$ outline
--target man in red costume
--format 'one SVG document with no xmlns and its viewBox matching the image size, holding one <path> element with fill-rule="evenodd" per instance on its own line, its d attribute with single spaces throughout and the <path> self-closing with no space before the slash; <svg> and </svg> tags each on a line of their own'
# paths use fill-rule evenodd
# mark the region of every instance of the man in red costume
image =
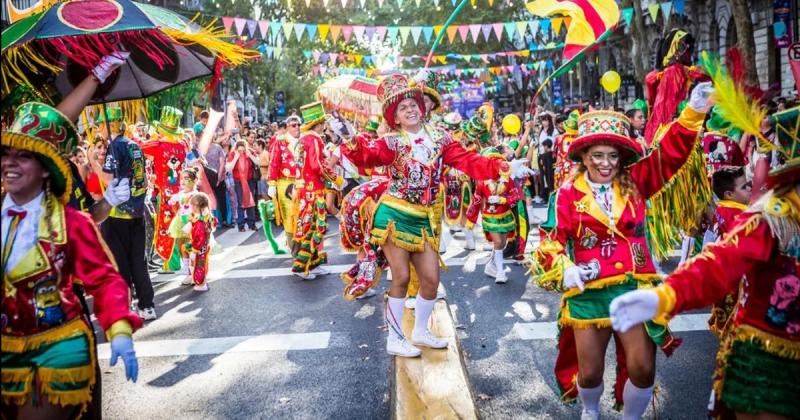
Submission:
<svg viewBox="0 0 800 420">
<path fill-rule="evenodd" d="M 184 144 L 180 142 L 182 131 L 179 127 L 182 118 L 183 112 L 175 108 L 167 106 L 162 109 L 160 122 L 153 123 L 157 133 L 157 137 L 146 142 L 142 146 L 142 150 L 147 157 L 153 160 L 153 171 L 155 175 L 155 187 L 157 191 L 157 214 L 155 228 L 155 251 L 163 260 L 163 271 L 168 272 L 174 272 L 181 268 L 180 254 L 176 246 L 175 239 L 169 235 L 169 226 L 175 214 L 167 203 L 170 197 L 180 191 L 180 176 L 187 152 Z"/>
</svg>

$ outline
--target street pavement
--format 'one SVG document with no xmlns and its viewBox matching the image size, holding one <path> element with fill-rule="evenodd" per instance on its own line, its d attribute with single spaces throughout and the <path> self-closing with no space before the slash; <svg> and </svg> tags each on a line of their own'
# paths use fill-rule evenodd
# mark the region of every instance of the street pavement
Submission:
<svg viewBox="0 0 800 420">
<path fill-rule="evenodd" d="M 290 258 L 272 255 L 261 230 L 254 232 L 225 231 L 217 236 L 225 251 L 212 257 L 209 293 L 196 293 L 173 275 L 155 275 L 157 318 L 134 335 L 139 362 L 139 379 L 136 385 L 125 381 L 122 367 L 108 367 L 108 344 L 100 344 L 98 352 L 102 370 L 104 416 L 111 419 L 381 419 L 391 417 L 391 361 L 384 351 L 386 330 L 383 324 L 383 292 L 388 288 L 386 276 L 378 288 L 379 296 L 349 303 L 342 298 L 343 285 L 338 276 L 356 258 L 339 247 L 338 222 L 331 217 L 325 244 L 332 274 L 306 282 L 289 274 Z M 491 249 L 477 229 L 478 251 L 463 252 L 463 236 L 457 232 L 443 257 L 450 267 L 441 277 L 459 335 L 470 383 L 481 417 L 488 419 L 525 418 L 579 418 L 579 408 L 559 404 L 552 372 L 556 355 L 555 324 L 560 297 L 529 284 L 524 267 L 510 263 L 509 283 L 497 286 L 483 274 L 483 262 Z M 658 396 L 654 405 L 659 418 L 679 419 L 705 418 L 717 341 L 706 329 L 702 312 L 678 320 L 684 343 L 669 360 L 658 355 Z M 620 417 L 612 410 L 613 342 L 607 357 L 606 392 L 602 405 L 606 418 Z M 652 406 L 646 416 L 654 417 Z"/>
</svg>

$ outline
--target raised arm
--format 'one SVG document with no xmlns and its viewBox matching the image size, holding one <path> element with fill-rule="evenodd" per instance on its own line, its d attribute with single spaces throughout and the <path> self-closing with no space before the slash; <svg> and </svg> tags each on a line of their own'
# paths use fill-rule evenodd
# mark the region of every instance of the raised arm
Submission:
<svg viewBox="0 0 800 420">
<path fill-rule="evenodd" d="M 453 167 L 465 173 L 474 179 L 478 180 L 497 179 L 502 175 L 509 175 L 511 168 L 509 163 L 503 159 L 482 156 L 476 152 L 466 150 L 460 142 L 452 141 L 444 146 L 442 153 L 443 162 L 445 165 Z"/>
<path fill-rule="evenodd" d="M 344 156 L 348 158 L 354 165 L 360 168 L 367 169 L 388 165 L 393 162 L 396 156 L 396 152 L 388 146 L 387 142 L 382 138 L 375 140 L 370 140 L 365 136 L 357 135 L 346 142 L 343 151 Z"/>
</svg>

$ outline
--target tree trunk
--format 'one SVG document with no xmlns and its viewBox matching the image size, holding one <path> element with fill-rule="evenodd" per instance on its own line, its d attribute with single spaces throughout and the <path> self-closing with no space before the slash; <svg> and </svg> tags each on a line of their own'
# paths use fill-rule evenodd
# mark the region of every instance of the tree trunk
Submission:
<svg viewBox="0 0 800 420">
<path fill-rule="evenodd" d="M 644 25 L 644 17 L 641 4 L 641 0 L 633 0 L 634 16 L 631 24 L 632 46 L 632 59 L 634 66 L 634 75 L 637 82 L 643 84 L 646 75 L 649 70 L 650 56 L 650 46 L 648 42 Z"/>
<path fill-rule="evenodd" d="M 748 0 L 731 0 L 732 9 L 739 49 L 742 55 L 745 72 L 746 83 L 759 87 L 759 81 L 756 67 L 755 52 L 755 43 L 753 29 L 749 7 Z"/>
</svg>

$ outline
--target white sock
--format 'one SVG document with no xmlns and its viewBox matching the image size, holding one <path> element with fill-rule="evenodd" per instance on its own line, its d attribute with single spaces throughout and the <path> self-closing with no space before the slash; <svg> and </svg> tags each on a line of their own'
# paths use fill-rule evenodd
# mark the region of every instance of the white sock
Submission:
<svg viewBox="0 0 800 420">
<path fill-rule="evenodd" d="M 402 327 L 404 310 L 404 298 L 395 298 L 390 296 L 387 301 L 386 310 L 386 321 L 388 326 L 389 334 L 397 338 L 404 338 Z"/>
<path fill-rule="evenodd" d="M 470 245 L 474 245 L 474 235 L 472 230 L 470 229 L 464 228 L 464 232 L 466 241 L 466 244 Z"/>
<path fill-rule="evenodd" d="M 645 412 L 653 394 L 653 386 L 645 388 L 640 388 L 636 386 L 628 379 L 624 386 L 623 397 L 624 404 L 623 413 L 623 420 L 637 420 L 641 418 Z"/>
<path fill-rule="evenodd" d="M 447 248 L 449 242 L 451 238 L 450 230 L 448 225 L 447 224 L 443 222 L 442 225 L 442 231 L 440 237 L 440 247 L 439 251 L 441 252 L 445 252 Z"/>
<path fill-rule="evenodd" d="M 494 250 L 494 261 L 497 272 L 499 274 L 504 272 L 504 265 L 503 250 Z"/>
<path fill-rule="evenodd" d="M 593 388 L 584 388 L 577 384 L 578 393 L 583 405 L 584 411 L 590 411 L 599 412 L 599 403 L 604 390 L 604 386 L 602 383 L 598 386 Z"/>
<path fill-rule="evenodd" d="M 418 295 L 416 301 L 414 334 L 421 334 L 428 330 L 428 322 L 436 301 L 424 299 L 421 295 Z"/>
</svg>

